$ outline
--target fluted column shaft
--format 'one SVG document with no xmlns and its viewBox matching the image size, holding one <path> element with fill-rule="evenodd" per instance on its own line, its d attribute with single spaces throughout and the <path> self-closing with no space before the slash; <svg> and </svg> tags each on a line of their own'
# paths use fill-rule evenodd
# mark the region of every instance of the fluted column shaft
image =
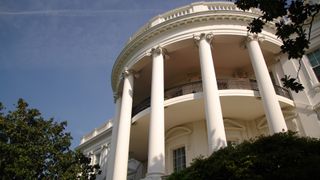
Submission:
<svg viewBox="0 0 320 180">
<path fill-rule="evenodd" d="M 213 60 L 210 44 L 212 38 L 212 34 L 210 33 L 208 34 L 202 34 L 198 37 L 195 37 L 198 42 L 199 49 L 199 53 L 201 69 L 202 80 L 205 109 L 206 117 L 207 131 L 209 151 L 210 154 L 215 151 L 223 147 L 227 146 L 226 136 L 224 126 L 222 113 L 219 94 Z"/>
<path fill-rule="evenodd" d="M 165 153 L 164 130 L 164 59 L 162 50 L 159 46 L 158 48 L 152 50 L 152 71 L 151 94 L 151 106 L 150 125 L 149 129 L 148 164 L 148 168 L 147 177 L 150 179 L 161 179 L 165 172 Z"/>
<path fill-rule="evenodd" d="M 260 47 L 258 40 L 259 40 L 257 35 L 249 35 L 246 45 L 248 50 L 251 61 L 255 74 L 256 79 L 258 83 L 260 96 L 261 96 L 269 128 L 271 134 L 280 132 L 287 131 L 287 127 L 284 119 L 278 99 L 271 79 L 269 73 L 267 66 Z"/>
<path fill-rule="evenodd" d="M 129 151 L 129 142 L 130 138 L 131 120 L 132 106 L 133 90 L 133 86 L 134 80 L 133 73 L 126 71 L 124 74 L 124 80 L 122 96 L 121 105 L 121 109 L 119 117 L 119 121 L 116 145 L 115 149 L 114 164 L 114 169 L 111 178 L 107 180 L 126 180 L 127 178 L 128 157 Z"/>
</svg>

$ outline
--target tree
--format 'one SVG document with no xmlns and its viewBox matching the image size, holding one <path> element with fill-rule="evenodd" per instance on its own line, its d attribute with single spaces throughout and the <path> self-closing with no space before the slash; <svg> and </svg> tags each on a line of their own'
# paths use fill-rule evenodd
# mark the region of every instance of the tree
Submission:
<svg viewBox="0 0 320 180">
<path fill-rule="evenodd" d="M 282 79 L 284 86 L 293 90 L 296 92 L 302 91 L 304 88 L 300 83 L 296 82 L 300 70 L 301 64 L 301 59 L 304 54 L 309 47 L 310 41 L 310 36 L 313 22 L 316 16 L 320 10 L 320 4 L 314 3 L 309 3 L 309 1 L 299 0 L 238 0 L 234 3 L 241 9 L 244 10 L 248 10 L 251 8 L 259 8 L 263 14 L 257 18 L 254 18 L 248 26 L 248 31 L 252 33 L 260 33 L 262 30 L 265 24 L 271 21 L 275 22 L 276 30 L 276 35 L 283 41 L 283 45 L 281 47 L 281 51 L 288 54 L 288 59 L 297 59 L 300 65 L 297 73 L 297 77 L 293 78 L 289 76 L 286 76 Z"/>
<path fill-rule="evenodd" d="M 15 110 L 13 111 L 4 112 L 4 107 L 0 102 L 0 175 L 2 179 L 95 179 L 96 175 L 100 172 L 98 165 L 90 165 L 90 158 L 85 157 L 81 152 L 71 150 L 70 147 L 72 138 L 70 134 L 64 131 L 67 124 L 67 122 L 56 123 L 52 118 L 47 120 L 42 117 L 40 112 L 36 109 L 28 108 L 28 104 L 23 100 L 19 99 Z"/>
<path fill-rule="evenodd" d="M 319 179 L 320 177 L 318 172 L 320 168 L 320 139 L 301 137 L 292 132 L 273 134 L 272 136 L 261 137 L 255 140 L 246 141 L 236 146 L 229 146 L 214 153 L 207 158 L 200 157 L 192 162 L 191 166 L 179 172 L 174 173 L 167 178 L 167 180 L 191 180 L 220 179 L 231 179 L 235 180 L 242 179 Z"/>
</svg>

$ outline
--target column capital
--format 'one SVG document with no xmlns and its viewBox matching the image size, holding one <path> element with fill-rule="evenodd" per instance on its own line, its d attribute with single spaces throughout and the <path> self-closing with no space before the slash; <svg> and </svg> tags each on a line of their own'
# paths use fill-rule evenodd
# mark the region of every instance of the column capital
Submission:
<svg viewBox="0 0 320 180">
<path fill-rule="evenodd" d="M 197 46 L 198 44 L 201 39 L 205 39 L 207 42 L 211 44 L 212 41 L 214 36 L 212 32 L 207 33 L 195 34 L 194 33 L 193 38 Z"/>
<path fill-rule="evenodd" d="M 162 55 L 164 54 L 164 48 L 160 47 L 162 46 L 158 46 L 156 47 L 151 49 L 151 51 L 150 51 L 152 55 L 156 54 L 157 55 L 163 54 Z"/>
<path fill-rule="evenodd" d="M 101 150 L 103 150 L 107 148 L 109 146 L 107 145 L 101 145 Z"/>
<path fill-rule="evenodd" d="M 167 49 L 164 48 L 159 45 L 159 46 L 152 48 L 149 50 L 145 52 L 146 56 L 161 55 L 163 55 L 164 59 L 168 59 L 170 58 L 168 54 Z"/>
<path fill-rule="evenodd" d="M 254 41 L 263 42 L 265 39 L 265 37 L 261 35 L 254 33 L 249 33 L 248 31 L 247 38 L 247 42 Z"/>
<path fill-rule="evenodd" d="M 135 70 L 129 69 L 125 69 L 122 74 L 122 78 L 127 77 L 131 75 L 133 75 L 137 74 Z"/>
</svg>

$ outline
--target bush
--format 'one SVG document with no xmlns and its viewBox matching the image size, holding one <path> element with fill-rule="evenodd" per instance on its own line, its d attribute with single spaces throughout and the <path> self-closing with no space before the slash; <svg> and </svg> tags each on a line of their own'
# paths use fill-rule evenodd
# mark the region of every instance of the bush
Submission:
<svg viewBox="0 0 320 180">
<path fill-rule="evenodd" d="M 217 180 L 222 179 L 320 179 L 319 171 L 320 169 L 320 140 L 315 138 L 299 137 L 293 132 L 288 132 L 284 133 L 279 133 L 271 136 L 261 137 L 255 140 L 246 141 L 234 147 L 230 146 L 213 153 L 210 157 L 206 158 L 201 157 L 194 160 L 191 164 L 191 166 L 182 171 L 174 173 L 168 177 L 168 180 L 204 180 L 213 179 Z"/>
</svg>

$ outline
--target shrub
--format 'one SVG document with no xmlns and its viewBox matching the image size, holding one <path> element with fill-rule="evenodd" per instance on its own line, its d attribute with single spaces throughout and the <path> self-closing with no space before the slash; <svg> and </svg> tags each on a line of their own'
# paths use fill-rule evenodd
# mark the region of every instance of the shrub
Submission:
<svg viewBox="0 0 320 180">
<path fill-rule="evenodd" d="M 236 146 L 229 146 L 214 153 L 207 158 L 200 157 L 194 160 L 191 164 L 191 166 L 179 172 L 174 173 L 167 178 L 169 180 L 206 180 L 213 179 L 217 180 L 222 179 L 300 179 L 320 179 L 319 171 L 320 169 L 320 140 L 315 138 L 301 137 L 297 136 L 295 132 L 288 132 L 284 133 L 278 133 L 271 136 L 266 136 L 260 137 L 255 140 L 246 141 Z"/>
</svg>

